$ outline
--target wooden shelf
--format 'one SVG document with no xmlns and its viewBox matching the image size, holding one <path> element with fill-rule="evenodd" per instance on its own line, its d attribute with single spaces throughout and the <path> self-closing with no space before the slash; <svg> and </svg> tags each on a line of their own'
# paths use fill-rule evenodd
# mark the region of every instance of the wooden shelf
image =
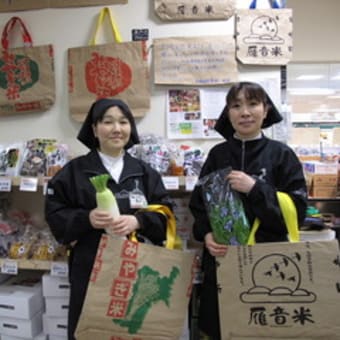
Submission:
<svg viewBox="0 0 340 340">
<path fill-rule="evenodd" d="M 0 259 L 0 266 L 2 267 L 4 263 L 11 261 L 16 262 L 19 270 L 24 270 L 22 269 L 29 270 L 47 270 L 49 271 L 51 269 L 52 261 L 39 260 L 25 259 L 15 259 L 4 258 Z M 64 261 L 58 261 L 60 262 L 64 262 L 66 263 L 65 259 Z"/>
</svg>

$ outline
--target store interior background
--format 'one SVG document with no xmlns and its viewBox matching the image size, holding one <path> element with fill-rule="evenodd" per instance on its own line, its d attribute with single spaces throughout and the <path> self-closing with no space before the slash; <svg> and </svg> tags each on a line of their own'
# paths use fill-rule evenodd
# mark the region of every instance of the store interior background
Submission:
<svg viewBox="0 0 340 340">
<path fill-rule="evenodd" d="M 75 139 L 81 123 L 73 121 L 69 113 L 67 87 L 67 49 L 71 47 L 86 46 L 94 31 L 94 28 L 101 6 L 61 9 L 47 9 L 15 12 L 9 13 L 0 13 L 0 29 L 2 29 L 9 18 L 15 15 L 19 16 L 23 19 L 32 35 L 34 45 L 53 44 L 55 53 L 56 99 L 54 106 L 47 112 L 0 117 L 0 143 L 24 141 L 34 138 L 55 138 L 59 141 L 68 144 L 72 155 L 81 154 L 87 150 Z M 336 0 L 287 0 L 286 7 L 293 9 L 293 21 L 294 25 L 293 40 L 293 58 L 290 63 L 335 63 L 340 62 L 340 50 L 338 42 L 340 1 Z M 131 31 L 135 28 L 147 28 L 149 32 L 149 39 L 148 46 L 152 46 L 152 39 L 176 36 L 189 36 L 234 34 L 234 18 L 223 20 L 188 22 L 163 22 L 153 13 L 153 0 L 129 0 L 127 4 L 110 6 L 124 41 L 131 41 Z M 152 51 L 151 47 L 149 57 L 150 66 L 151 106 L 150 111 L 142 118 L 136 119 L 139 132 L 143 134 L 152 133 L 156 131 L 159 136 L 166 137 L 166 93 L 169 88 L 181 88 L 175 85 L 170 87 L 153 85 Z M 244 66 L 239 64 L 241 80 L 254 80 L 261 76 L 266 77 L 280 79 L 280 66 Z M 187 143 L 207 150 L 213 145 L 219 140 L 193 140 L 189 141 L 177 140 L 176 144 Z M 104 43 L 112 41 L 109 31 L 105 28 L 101 33 L 97 43 Z M 248 8 L 250 0 L 236 0 L 236 8 Z M 258 8 L 269 8 L 267 0 L 257 0 Z M 18 46 L 22 43 L 18 40 L 13 42 L 13 46 Z M 279 86 L 276 91 L 281 92 Z"/>
</svg>

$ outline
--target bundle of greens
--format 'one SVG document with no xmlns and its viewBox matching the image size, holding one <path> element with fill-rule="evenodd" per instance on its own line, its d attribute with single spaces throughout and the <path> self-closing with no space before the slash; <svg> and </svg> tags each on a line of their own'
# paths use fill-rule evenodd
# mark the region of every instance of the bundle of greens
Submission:
<svg viewBox="0 0 340 340">
<path fill-rule="evenodd" d="M 207 210 L 215 242 L 230 245 L 234 245 L 247 244 L 250 232 L 249 224 L 245 214 L 242 201 L 237 192 L 231 189 L 230 185 L 226 177 L 231 170 L 231 168 L 227 168 L 210 173 L 199 180 L 198 185 L 202 185 L 202 190 L 205 206 Z"/>
</svg>

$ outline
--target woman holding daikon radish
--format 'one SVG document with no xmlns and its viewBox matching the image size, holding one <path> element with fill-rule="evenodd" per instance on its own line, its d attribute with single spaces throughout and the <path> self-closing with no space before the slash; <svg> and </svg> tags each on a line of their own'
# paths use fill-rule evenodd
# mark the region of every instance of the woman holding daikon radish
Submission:
<svg viewBox="0 0 340 340">
<path fill-rule="evenodd" d="M 152 211 L 140 210 L 151 204 L 160 204 L 172 208 L 170 198 L 164 186 L 160 175 L 146 163 L 131 156 L 126 150 L 133 145 L 139 142 L 135 121 L 129 108 L 123 101 L 114 99 L 100 99 L 92 105 L 77 137 L 90 151 L 85 155 L 77 157 L 64 166 L 48 183 L 45 210 L 46 219 L 56 239 L 61 243 L 71 246 L 69 265 L 71 289 L 69 309 L 68 332 L 68 340 L 74 339 L 74 334 L 84 300 L 89 279 L 97 249 L 102 233 L 106 232 L 115 237 L 126 237 L 133 232 L 157 245 L 162 245 L 166 237 L 166 231 L 167 219 L 165 215 Z M 115 196 L 103 192 L 107 187 Z"/>
</svg>

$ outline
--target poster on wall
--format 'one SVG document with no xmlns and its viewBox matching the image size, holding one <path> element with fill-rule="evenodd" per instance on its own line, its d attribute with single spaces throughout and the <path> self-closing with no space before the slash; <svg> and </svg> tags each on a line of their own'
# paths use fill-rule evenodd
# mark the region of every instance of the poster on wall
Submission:
<svg viewBox="0 0 340 340">
<path fill-rule="evenodd" d="M 154 80 L 155 84 L 169 84 L 198 86 L 221 85 L 228 84 L 238 80 L 238 75 L 237 62 L 235 56 L 235 42 L 232 35 L 220 36 L 190 37 L 179 37 L 156 39 L 153 40 L 154 66 Z"/>
<path fill-rule="evenodd" d="M 169 139 L 211 139 L 222 138 L 214 129 L 215 124 L 225 105 L 225 97 L 228 89 L 204 89 L 192 88 L 190 89 L 172 89 L 168 90 L 167 101 L 167 135 Z"/>
<path fill-rule="evenodd" d="M 3 1 L 0 1 L 0 12 L 8 12 L 25 10 L 29 10 L 47 8 L 52 8 L 75 7 L 105 5 L 122 4 L 126 4 L 129 0 L 29 0 L 31 1 L 23 0 L 7 0 Z"/>
</svg>

